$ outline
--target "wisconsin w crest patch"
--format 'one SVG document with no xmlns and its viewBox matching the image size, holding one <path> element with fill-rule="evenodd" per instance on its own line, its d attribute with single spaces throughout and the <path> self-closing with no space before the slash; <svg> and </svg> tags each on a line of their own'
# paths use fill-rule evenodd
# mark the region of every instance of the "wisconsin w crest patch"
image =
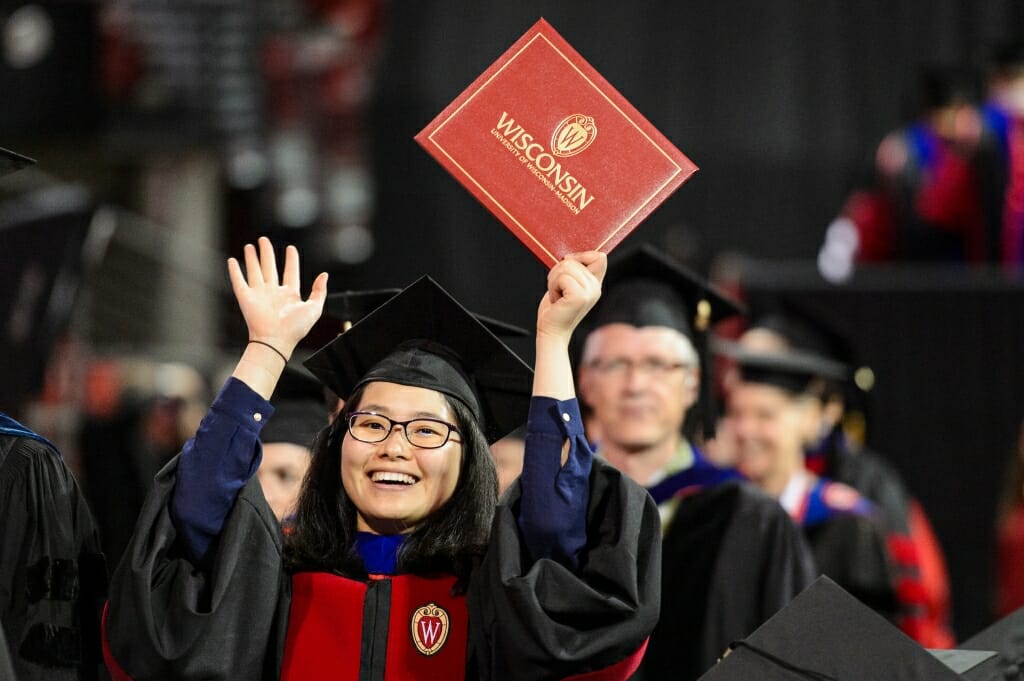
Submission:
<svg viewBox="0 0 1024 681">
<path fill-rule="evenodd" d="M 443 647 L 447 639 L 450 628 L 450 620 L 448 612 L 443 608 L 435 603 L 431 602 L 415 610 L 410 621 L 412 639 L 415 646 L 419 652 L 425 656 L 431 656 L 439 652 Z"/>
</svg>

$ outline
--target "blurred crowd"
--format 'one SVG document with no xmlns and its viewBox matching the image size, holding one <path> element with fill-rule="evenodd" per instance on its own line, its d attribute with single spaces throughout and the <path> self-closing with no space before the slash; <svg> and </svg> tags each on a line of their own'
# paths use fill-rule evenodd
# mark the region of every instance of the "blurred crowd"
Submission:
<svg viewBox="0 0 1024 681">
<path fill-rule="evenodd" d="M 984 72 L 961 65 L 923 65 L 918 76 L 917 106 L 913 121 L 888 133 L 876 148 L 870 166 L 827 231 L 819 256 L 822 271 L 841 278 L 847 276 L 856 263 L 902 262 L 995 263 L 1017 268 L 1024 262 L 1024 136 L 1024 48 L 1014 42 L 994 50 Z"/>
</svg>

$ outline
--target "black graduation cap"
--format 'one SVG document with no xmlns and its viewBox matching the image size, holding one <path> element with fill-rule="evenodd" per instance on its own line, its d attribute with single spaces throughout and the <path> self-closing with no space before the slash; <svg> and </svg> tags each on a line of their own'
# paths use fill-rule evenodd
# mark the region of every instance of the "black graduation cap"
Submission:
<svg viewBox="0 0 1024 681">
<path fill-rule="evenodd" d="M 480 418 L 488 442 L 493 442 L 525 422 L 532 388 L 532 370 L 493 333 L 431 278 L 424 276 L 403 290 L 303 362 L 325 385 L 346 400 L 357 387 L 371 381 L 379 380 L 434 389 L 463 402 Z"/>
<path fill-rule="evenodd" d="M 0 147 L 0 177 L 16 171 L 29 165 L 35 164 L 35 160 L 29 158 L 12 151 Z"/>
<path fill-rule="evenodd" d="M 774 295 L 769 299 L 761 300 L 753 299 L 750 304 L 754 314 L 748 329 L 761 328 L 779 335 L 791 348 L 812 353 L 844 364 L 851 368 L 840 384 L 829 386 L 834 393 L 842 392 L 848 400 L 857 396 L 854 390 L 869 392 L 874 385 L 874 375 L 871 369 L 862 362 L 854 342 L 855 332 L 834 313 L 813 301 L 789 296 Z"/>
<path fill-rule="evenodd" d="M 884 681 L 963 681 L 961 677 L 889 622 L 848 593 L 827 577 L 822 576 L 767 621 L 747 638 L 733 644 L 731 652 L 701 677 L 700 681 Z"/>
<path fill-rule="evenodd" d="M 1015 611 L 957 646 L 957 650 L 964 653 L 970 651 L 988 651 L 995 654 L 987 656 L 980 663 L 963 673 L 963 677 L 969 681 L 1024 681 L 1024 607 Z"/>
<path fill-rule="evenodd" d="M 362 318 L 388 301 L 401 291 L 398 287 L 368 290 L 352 290 L 329 294 L 325 304 L 325 314 L 342 322 L 342 332 L 346 331 Z M 494 334 L 503 337 L 527 337 L 530 333 L 521 327 L 476 313 L 471 313 Z"/>
<path fill-rule="evenodd" d="M 263 427 L 260 438 L 265 443 L 290 443 L 310 447 L 317 433 L 328 424 L 328 412 L 324 392 L 324 387 L 316 377 L 305 367 L 289 364 L 285 368 L 270 400 L 275 409 L 274 414 Z"/>
<path fill-rule="evenodd" d="M 712 372 L 707 350 L 707 332 L 715 323 L 744 312 L 743 306 L 702 277 L 649 244 L 645 243 L 634 249 L 613 255 L 610 259 L 603 286 L 602 298 L 584 321 L 582 338 L 598 327 L 614 323 L 624 323 L 639 327 L 662 326 L 677 330 L 693 342 L 701 364 L 701 387 L 702 423 L 705 437 L 713 437 L 716 420 L 712 395 Z"/>
<path fill-rule="evenodd" d="M 325 305 L 325 314 L 342 322 L 342 332 L 346 331 L 365 316 L 385 303 L 401 291 L 401 288 L 386 288 L 382 289 L 362 290 L 350 290 L 328 294 Z"/>
<path fill-rule="evenodd" d="M 773 385 L 794 394 L 804 393 L 816 379 L 844 381 L 848 373 L 848 366 L 813 353 L 796 350 L 777 352 L 751 351 L 735 341 L 715 340 L 715 351 L 730 358 L 737 364 L 743 382 Z"/>
</svg>

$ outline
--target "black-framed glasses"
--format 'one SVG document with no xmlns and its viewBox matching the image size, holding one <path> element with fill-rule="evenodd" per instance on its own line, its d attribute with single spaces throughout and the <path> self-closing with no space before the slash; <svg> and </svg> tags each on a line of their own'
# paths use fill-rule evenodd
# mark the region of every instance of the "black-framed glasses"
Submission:
<svg viewBox="0 0 1024 681">
<path fill-rule="evenodd" d="M 431 449 L 441 447 L 447 443 L 453 433 L 459 434 L 457 428 L 452 424 L 434 418 L 418 418 L 405 421 L 398 421 L 374 412 L 356 411 L 348 415 L 348 432 L 357 440 L 367 443 L 381 443 L 389 437 L 395 426 L 401 426 L 405 437 L 410 444 L 417 447 Z"/>
<path fill-rule="evenodd" d="M 628 372 L 636 371 L 645 375 L 660 377 L 666 376 L 680 369 L 689 368 L 691 364 L 678 361 L 673 362 L 658 358 L 646 358 L 636 361 L 624 358 L 614 358 L 605 360 L 596 359 L 590 362 L 590 366 L 600 373 L 610 376 L 618 377 L 625 376 Z"/>
</svg>

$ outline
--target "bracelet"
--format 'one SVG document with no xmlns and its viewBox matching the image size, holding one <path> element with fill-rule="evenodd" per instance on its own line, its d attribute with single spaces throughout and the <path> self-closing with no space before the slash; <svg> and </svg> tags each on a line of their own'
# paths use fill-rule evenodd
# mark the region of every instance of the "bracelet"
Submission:
<svg viewBox="0 0 1024 681">
<path fill-rule="evenodd" d="M 267 347 L 274 351 L 278 355 L 280 356 L 287 366 L 289 360 L 282 352 L 275 347 L 269 343 L 259 340 L 251 339 L 247 342 L 251 344 L 254 343 L 259 344 Z"/>
</svg>

